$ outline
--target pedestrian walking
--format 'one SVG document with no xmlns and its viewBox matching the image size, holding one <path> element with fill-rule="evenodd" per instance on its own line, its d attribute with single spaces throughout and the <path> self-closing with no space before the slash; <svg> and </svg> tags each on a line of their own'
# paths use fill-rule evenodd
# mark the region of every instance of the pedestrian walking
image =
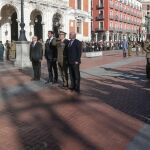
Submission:
<svg viewBox="0 0 150 150">
<path fill-rule="evenodd" d="M 127 57 L 128 53 L 128 41 L 125 39 L 124 38 L 122 43 L 123 51 L 123 57 Z"/>
<path fill-rule="evenodd" d="M 45 47 L 45 57 L 47 61 L 47 64 L 49 76 L 47 82 L 46 80 L 46 84 L 50 82 L 53 83 L 57 83 L 58 79 L 58 71 L 56 62 L 57 60 L 57 50 L 56 39 L 53 35 L 53 31 L 48 31 L 48 39 L 46 40 Z"/>
<path fill-rule="evenodd" d="M 8 40 L 7 39 L 5 44 L 6 50 L 6 60 L 10 60 L 9 55 L 10 57 L 10 52 L 11 46 Z"/>
<path fill-rule="evenodd" d="M 3 61 L 4 49 L 4 44 L 3 46 L 2 41 L 0 41 L 0 61 Z"/>
<path fill-rule="evenodd" d="M 57 42 L 57 52 L 58 56 L 57 54 L 57 59 L 59 71 L 61 75 L 63 83 L 62 87 L 63 86 L 64 87 L 68 87 L 68 62 L 67 51 L 69 42 L 70 41 L 65 38 L 66 34 L 65 32 L 61 31 L 60 30 L 59 36 L 59 40 Z"/>
<path fill-rule="evenodd" d="M 133 43 L 131 40 L 129 40 L 128 45 L 128 56 L 129 56 L 133 55 L 130 53 L 132 53 Z"/>
<path fill-rule="evenodd" d="M 71 32 L 69 35 L 70 41 L 68 45 L 68 58 L 69 68 L 70 76 L 71 84 L 70 89 L 76 91 L 74 92 L 80 93 L 80 69 L 81 57 L 82 45 L 80 41 L 76 39 L 76 34 L 75 32 Z"/>
<path fill-rule="evenodd" d="M 37 37 L 35 36 L 33 36 L 32 39 L 32 41 L 30 45 L 30 60 L 32 63 L 32 65 L 34 73 L 34 78 L 33 76 L 32 80 L 40 80 L 41 72 L 41 63 L 43 55 L 42 43 L 41 45 L 41 43 L 37 41 Z"/>
</svg>

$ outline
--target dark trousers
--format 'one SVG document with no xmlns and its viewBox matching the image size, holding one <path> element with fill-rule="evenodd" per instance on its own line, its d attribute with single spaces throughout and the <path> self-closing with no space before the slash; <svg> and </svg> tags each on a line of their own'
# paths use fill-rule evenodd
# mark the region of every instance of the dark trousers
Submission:
<svg viewBox="0 0 150 150">
<path fill-rule="evenodd" d="M 47 64 L 49 75 L 49 80 L 50 82 L 54 82 L 58 80 L 58 73 L 56 61 L 51 60 L 47 60 Z"/>
<path fill-rule="evenodd" d="M 71 88 L 78 92 L 80 91 L 80 77 L 79 64 L 69 64 L 70 79 L 71 81 Z"/>
<path fill-rule="evenodd" d="M 150 78 L 150 58 L 147 58 L 146 71 L 147 78 Z"/>
<path fill-rule="evenodd" d="M 4 51 L 2 50 L 0 50 L 0 61 L 4 61 L 3 60 Z"/>
<path fill-rule="evenodd" d="M 34 74 L 34 78 L 35 80 L 39 80 L 41 76 L 41 62 L 39 61 L 32 61 L 32 63 Z"/>
<path fill-rule="evenodd" d="M 59 71 L 61 75 L 63 83 L 63 86 L 67 87 L 68 85 L 68 65 L 66 61 L 62 62 L 58 62 Z"/>
</svg>

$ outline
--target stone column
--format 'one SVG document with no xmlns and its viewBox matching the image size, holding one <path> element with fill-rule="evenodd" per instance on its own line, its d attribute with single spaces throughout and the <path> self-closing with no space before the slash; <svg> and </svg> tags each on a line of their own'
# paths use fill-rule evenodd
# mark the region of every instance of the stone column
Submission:
<svg viewBox="0 0 150 150">
<path fill-rule="evenodd" d="M 98 39 L 98 33 L 95 33 L 96 41 L 97 43 Z"/>
<path fill-rule="evenodd" d="M 110 35 L 109 31 L 107 31 L 105 32 L 106 36 L 106 40 L 108 43 L 109 39 L 109 33 Z"/>
<path fill-rule="evenodd" d="M 114 35 L 115 37 L 115 33 L 113 31 L 112 35 L 112 39 L 113 43 L 115 40 Z"/>
<path fill-rule="evenodd" d="M 43 39 L 44 43 L 46 41 L 46 37 L 45 33 L 46 35 L 45 30 L 45 23 L 44 22 L 40 23 L 42 24 L 43 34 Z"/>
<path fill-rule="evenodd" d="M 17 41 L 16 44 L 16 57 L 15 66 L 19 67 L 21 69 L 28 67 L 31 67 L 32 65 L 29 58 L 29 49 L 30 43 L 26 41 Z"/>
</svg>

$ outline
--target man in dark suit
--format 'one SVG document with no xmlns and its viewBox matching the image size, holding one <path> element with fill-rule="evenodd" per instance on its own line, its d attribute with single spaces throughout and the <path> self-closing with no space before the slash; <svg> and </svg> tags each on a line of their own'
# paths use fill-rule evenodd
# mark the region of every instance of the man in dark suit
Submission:
<svg viewBox="0 0 150 150">
<path fill-rule="evenodd" d="M 81 61 L 80 59 L 81 57 L 81 53 L 82 45 L 80 41 L 76 39 L 76 33 L 72 32 L 69 35 L 70 41 L 68 45 L 68 57 L 69 69 L 70 75 L 71 85 L 70 89 L 76 91 L 78 93 L 80 93 L 80 69 L 79 69 Z"/>
<path fill-rule="evenodd" d="M 32 41 L 30 45 L 30 59 L 32 63 L 34 74 L 33 80 L 40 80 L 41 72 L 41 61 L 43 56 L 43 52 L 42 45 L 40 42 L 37 42 L 37 37 L 35 36 L 33 36 Z"/>
<path fill-rule="evenodd" d="M 46 83 L 53 82 L 51 83 L 56 83 L 58 79 L 58 74 L 56 60 L 57 62 L 57 52 L 56 39 L 53 35 L 53 31 L 48 31 L 48 38 L 45 44 L 45 57 L 47 61 L 48 70 L 49 74 L 49 77 Z"/>
</svg>

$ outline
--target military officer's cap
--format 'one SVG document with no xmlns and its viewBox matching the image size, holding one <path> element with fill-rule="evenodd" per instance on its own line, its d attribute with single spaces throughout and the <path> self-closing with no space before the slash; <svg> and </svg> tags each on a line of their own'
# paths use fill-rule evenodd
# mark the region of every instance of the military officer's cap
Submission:
<svg viewBox="0 0 150 150">
<path fill-rule="evenodd" d="M 62 31 L 60 31 L 59 34 L 63 34 L 66 35 L 66 32 Z"/>
</svg>

